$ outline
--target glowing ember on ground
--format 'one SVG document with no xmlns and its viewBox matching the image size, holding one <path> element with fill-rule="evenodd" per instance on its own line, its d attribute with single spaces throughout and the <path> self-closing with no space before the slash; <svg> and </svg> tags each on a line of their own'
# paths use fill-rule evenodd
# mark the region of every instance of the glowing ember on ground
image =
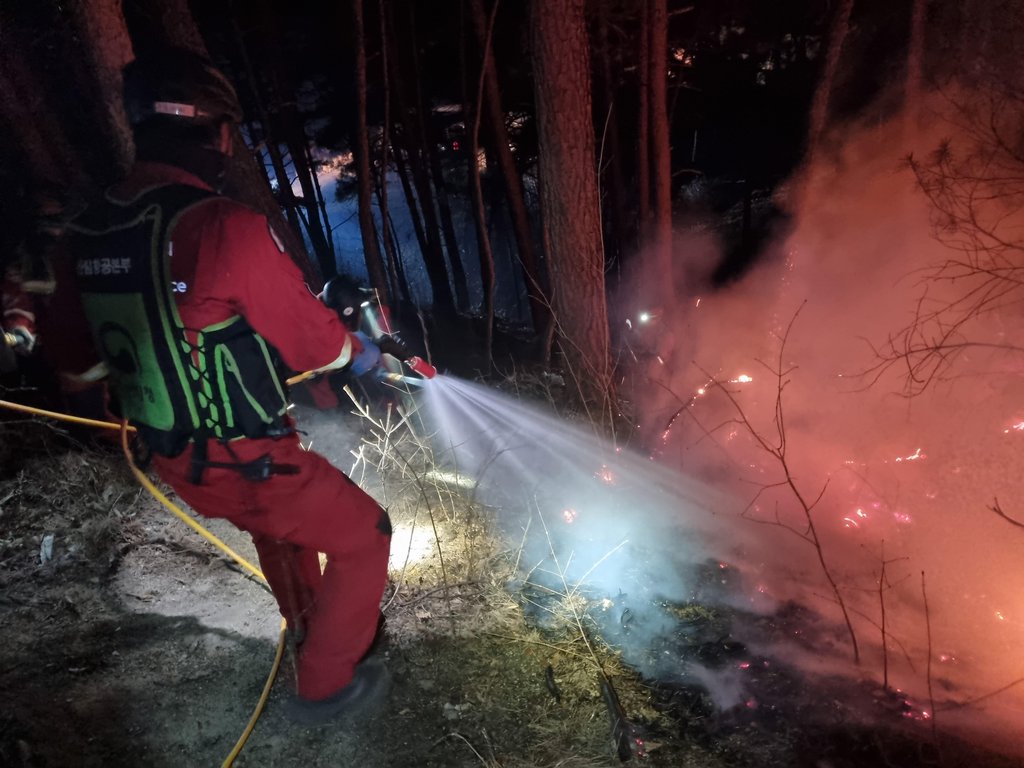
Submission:
<svg viewBox="0 0 1024 768">
<path fill-rule="evenodd" d="M 927 456 L 923 454 L 920 447 L 915 450 L 913 454 L 905 457 L 897 457 L 894 462 L 911 461 L 927 458 Z"/>
<path fill-rule="evenodd" d="M 610 468 L 603 465 L 596 475 L 601 481 L 608 485 L 611 485 L 615 483 L 615 478 Z"/>
<path fill-rule="evenodd" d="M 903 698 L 902 704 L 904 708 L 902 715 L 904 718 L 922 721 L 928 721 L 931 717 L 931 713 L 927 710 L 919 707 L 914 701 L 909 698 Z M 898 688 L 897 692 L 903 693 Z"/>
<path fill-rule="evenodd" d="M 749 383 L 753 381 L 752 377 L 746 374 L 741 374 L 734 379 L 730 380 L 730 383 Z"/>
<path fill-rule="evenodd" d="M 857 520 L 866 520 L 868 517 L 867 513 L 861 508 L 857 508 L 851 515 L 843 518 L 847 528 L 848 527 L 859 528 L 860 524 Z"/>
<path fill-rule="evenodd" d="M 562 513 L 563 518 L 565 522 L 571 524 L 576 520 L 578 516 L 578 512 L 571 508 L 566 508 Z"/>
<path fill-rule="evenodd" d="M 1024 432 L 1024 421 L 1020 421 L 1011 425 L 1007 428 L 1003 430 L 1004 434 L 1008 434 L 1012 431 Z"/>
</svg>

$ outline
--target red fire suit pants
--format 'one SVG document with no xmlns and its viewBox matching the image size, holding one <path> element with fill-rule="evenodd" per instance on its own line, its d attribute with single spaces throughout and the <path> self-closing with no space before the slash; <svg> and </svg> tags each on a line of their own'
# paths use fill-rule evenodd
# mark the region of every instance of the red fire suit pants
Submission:
<svg viewBox="0 0 1024 768">
<path fill-rule="evenodd" d="M 175 459 L 154 456 L 155 471 L 199 514 L 213 518 L 224 518 L 251 534 L 260 564 L 290 628 L 303 627 L 305 636 L 298 652 L 298 696 L 320 701 L 351 682 L 356 664 L 372 644 L 378 625 L 381 598 L 386 584 L 391 529 L 387 512 L 352 481 L 320 455 L 303 450 L 295 434 L 280 439 L 237 440 L 228 447 L 210 441 L 207 459 L 213 462 L 248 462 L 266 455 L 271 463 L 292 474 L 274 473 L 264 480 L 250 480 L 234 469 L 206 467 L 199 485 L 190 482 L 191 448 Z M 321 574 L 318 551 L 326 554 L 326 566 Z"/>
</svg>

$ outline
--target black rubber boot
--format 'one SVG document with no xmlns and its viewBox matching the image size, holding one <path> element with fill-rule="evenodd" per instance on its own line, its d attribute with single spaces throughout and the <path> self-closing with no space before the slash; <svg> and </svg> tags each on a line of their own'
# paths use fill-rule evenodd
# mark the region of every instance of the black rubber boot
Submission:
<svg viewBox="0 0 1024 768">
<path fill-rule="evenodd" d="M 382 705 L 390 688 L 390 675 L 380 659 L 370 658 L 358 664 L 355 675 L 350 683 L 326 699 L 314 701 L 294 695 L 286 704 L 286 714 L 294 723 L 307 727 L 316 726 L 347 717 L 373 713 Z"/>
</svg>

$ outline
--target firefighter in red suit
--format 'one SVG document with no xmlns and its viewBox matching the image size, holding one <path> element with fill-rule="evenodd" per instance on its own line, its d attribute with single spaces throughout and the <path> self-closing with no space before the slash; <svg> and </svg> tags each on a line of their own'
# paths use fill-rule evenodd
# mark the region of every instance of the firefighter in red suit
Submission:
<svg viewBox="0 0 1024 768">
<path fill-rule="evenodd" d="M 69 264 L 93 342 L 109 371 L 113 405 L 135 425 L 158 475 L 201 515 L 225 518 L 252 535 L 263 572 L 297 641 L 298 690 L 287 706 L 295 720 L 310 725 L 381 701 L 388 674 L 371 650 L 378 630 L 391 533 L 387 512 L 326 459 L 302 448 L 287 410 L 282 371 L 366 370 L 379 360 L 379 351 L 350 334 L 309 289 L 264 216 L 216 193 L 231 151 L 232 126 L 242 118 L 235 93 L 223 74 L 196 55 L 173 49 L 136 60 L 125 69 L 125 99 L 136 140 L 137 162 L 129 176 L 72 222 Z M 322 574 L 318 552 L 327 554 Z"/>
</svg>

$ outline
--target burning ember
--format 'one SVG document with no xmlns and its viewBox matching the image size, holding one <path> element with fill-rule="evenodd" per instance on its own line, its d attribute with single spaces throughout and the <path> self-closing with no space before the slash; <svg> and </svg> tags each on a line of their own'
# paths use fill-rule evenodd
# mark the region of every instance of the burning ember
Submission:
<svg viewBox="0 0 1024 768">
<path fill-rule="evenodd" d="M 913 461 L 926 458 L 928 457 L 923 453 L 920 447 L 915 450 L 913 454 L 905 457 L 897 457 L 894 462 Z"/>
</svg>

